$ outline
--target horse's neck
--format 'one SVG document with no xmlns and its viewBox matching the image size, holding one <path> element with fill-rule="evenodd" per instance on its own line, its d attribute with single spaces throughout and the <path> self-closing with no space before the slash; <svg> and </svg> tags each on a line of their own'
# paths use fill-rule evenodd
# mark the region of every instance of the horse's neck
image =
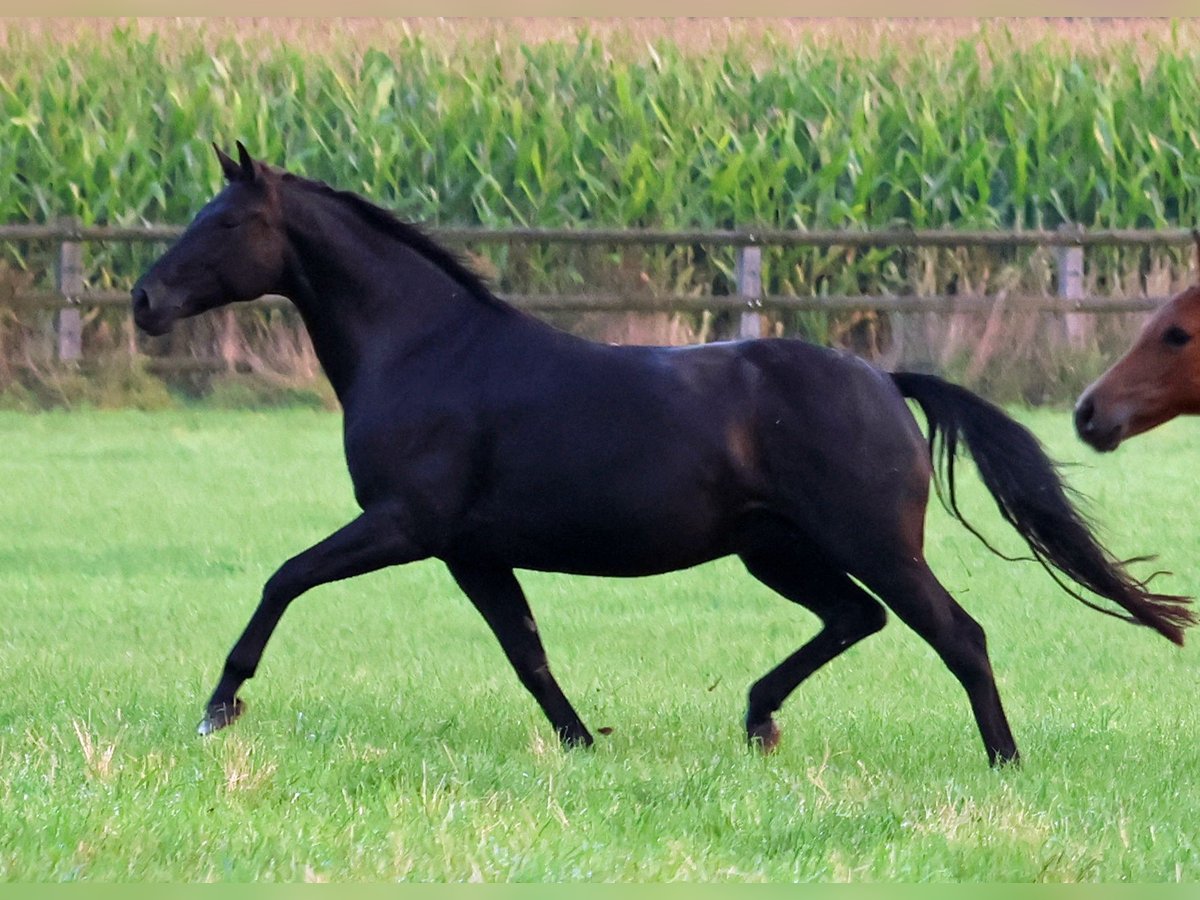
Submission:
<svg viewBox="0 0 1200 900">
<path fill-rule="evenodd" d="M 470 290 L 397 238 L 356 220 L 353 212 L 334 200 L 318 196 L 305 198 L 306 209 L 288 211 L 290 255 L 285 293 L 292 299 L 304 319 L 319 360 L 344 405 L 346 393 L 363 371 L 364 364 L 392 368 L 391 362 L 412 352 L 414 345 L 431 340 L 461 340 L 477 331 L 497 313 L 472 296 Z"/>
</svg>

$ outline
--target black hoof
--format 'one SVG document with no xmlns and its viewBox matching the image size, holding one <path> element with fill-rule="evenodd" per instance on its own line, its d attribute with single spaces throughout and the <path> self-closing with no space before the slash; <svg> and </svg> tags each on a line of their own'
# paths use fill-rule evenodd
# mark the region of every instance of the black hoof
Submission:
<svg viewBox="0 0 1200 900">
<path fill-rule="evenodd" d="M 200 735 L 206 736 L 229 725 L 242 715 L 245 709 L 245 703 L 239 698 L 235 698 L 233 704 L 214 704 L 209 706 L 203 719 L 200 723 L 197 730 Z"/>
</svg>

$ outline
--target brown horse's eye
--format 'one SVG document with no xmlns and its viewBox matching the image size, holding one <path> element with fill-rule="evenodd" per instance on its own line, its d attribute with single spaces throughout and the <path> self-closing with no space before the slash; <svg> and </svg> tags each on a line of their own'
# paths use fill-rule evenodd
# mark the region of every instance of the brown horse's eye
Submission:
<svg viewBox="0 0 1200 900">
<path fill-rule="evenodd" d="M 1169 346 L 1176 347 L 1180 347 L 1186 344 L 1190 341 L 1192 336 L 1185 330 L 1177 326 L 1170 326 L 1163 334 L 1162 338 L 1163 342 Z"/>
</svg>

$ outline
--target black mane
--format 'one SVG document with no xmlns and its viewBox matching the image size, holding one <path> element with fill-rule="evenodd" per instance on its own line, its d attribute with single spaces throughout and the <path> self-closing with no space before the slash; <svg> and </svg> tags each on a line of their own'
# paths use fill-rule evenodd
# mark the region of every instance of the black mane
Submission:
<svg viewBox="0 0 1200 900">
<path fill-rule="evenodd" d="M 296 183 L 303 187 L 351 206 L 361 218 L 375 228 L 403 243 L 436 265 L 477 299 L 489 305 L 510 310 L 515 309 L 495 295 L 482 275 L 475 271 L 460 255 L 438 243 L 417 225 L 403 221 L 393 213 L 353 192 L 334 188 L 323 182 L 302 177 L 289 172 L 281 172 L 283 180 Z"/>
</svg>

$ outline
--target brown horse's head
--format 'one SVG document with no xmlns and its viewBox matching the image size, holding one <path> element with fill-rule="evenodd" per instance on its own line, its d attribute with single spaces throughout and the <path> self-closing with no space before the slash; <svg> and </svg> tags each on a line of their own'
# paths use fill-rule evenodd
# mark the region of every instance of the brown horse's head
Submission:
<svg viewBox="0 0 1200 900">
<path fill-rule="evenodd" d="M 1098 451 L 1113 451 L 1123 440 L 1151 429 L 1179 415 L 1200 413 L 1200 284 L 1175 296 L 1151 317 L 1127 353 L 1081 394 L 1076 404 L 1074 414 L 1075 427 L 1080 438 Z"/>
</svg>

